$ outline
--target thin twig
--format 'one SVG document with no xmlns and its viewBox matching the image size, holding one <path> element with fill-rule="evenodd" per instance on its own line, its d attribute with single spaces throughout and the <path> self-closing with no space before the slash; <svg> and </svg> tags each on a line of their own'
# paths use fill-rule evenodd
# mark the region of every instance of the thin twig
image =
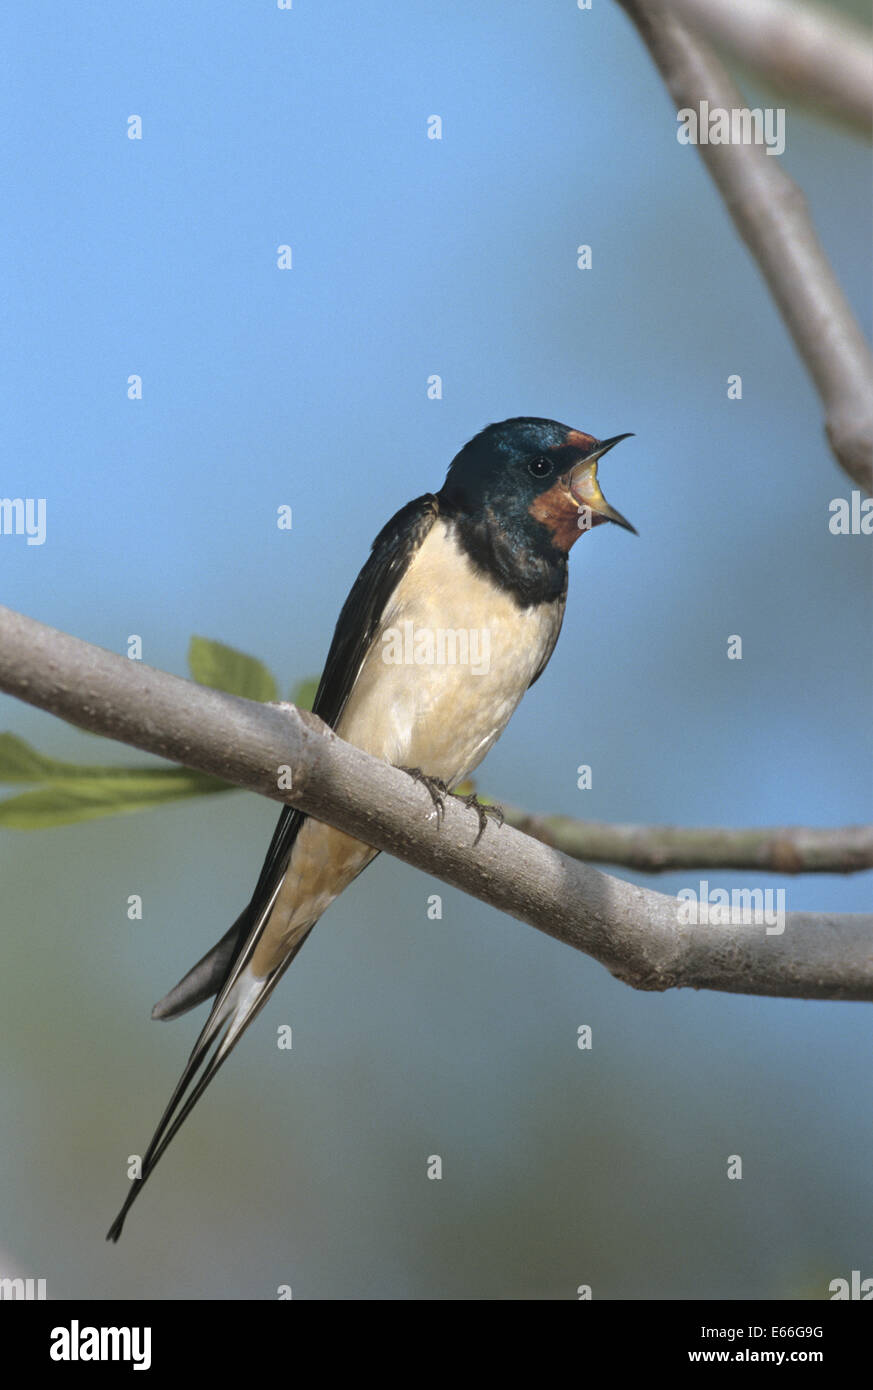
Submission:
<svg viewBox="0 0 873 1390">
<path fill-rule="evenodd" d="M 732 828 L 643 825 L 584 821 L 561 815 L 535 816 L 519 808 L 502 806 L 507 823 L 577 859 L 653 873 L 681 870 L 745 870 L 790 875 L 808 873 L 848 874 L 873 868 L 873 825 L 818 828 L 800 826 Z"/>
<path fill-rule="evenodd" d="M 758 263 L 796 345 L 816 385 L 825 410 L 825 428 L 834 455 L 847 474 L 864 490 L 873 492 L 873 355 L 857 324 L 816 235 L 801 191 L 761 145 L 746 143 L 698 144 L 698 150 L 723 198 L 738 231 Z M 663 10 L 657 0 L 618 0 L 640 33 L 678 109 L 700 111 L 702 102 L 727 111 L 745 107 L 744 100 L 713 51 L 691 33 L 674 15 Z"/>
</svg>

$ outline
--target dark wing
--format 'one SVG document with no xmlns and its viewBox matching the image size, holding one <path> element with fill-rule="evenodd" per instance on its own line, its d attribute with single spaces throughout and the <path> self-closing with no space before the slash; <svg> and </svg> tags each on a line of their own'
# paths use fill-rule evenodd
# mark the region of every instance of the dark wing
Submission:
<svg viewBox="0 0 873 1390">
<path fill-rule="evenodd" d="M 341 611 L 313 705 L 313 711 L 332 728 L 338 723 L 390 598 L 414 555 L 440 513 L 436 496 L 426 493 L 397 512 L 374 540 L 370 555 L 358 576 Z M 226 934 L 153 1009 L 152 1017 L 162 1019 L 175 1018 L 218 992 L 228 979 L 253 927 L 286 869 L 304 814 L 295 808 L 285 806 L 281 814 L 249 904 Z"/>
<path fill-rule="evenodd" d="M 436 520 L 439 511 L 437 499 L 431 494 L 426 494 L 406 505 L 389 521 L 373 542 L 370 556 L 358 576 L 341 610 L 313 704 L 313 712 L 332 728 L 338 723 L 390 599 L 412 558 Z M 304 815 L 294 808 L 286 807 L 281 814 L 251 902 L 255 907 L 269 897 L 277 877 L 285 872 L 293 843 Z"/>
<path fill-rule="evenodd" d="M 264 979 L 245 982 L 244 969 L 269 919 L 304 815 L 290 808 L 283 811 L 250 903 L 222 939 L 153 1011 L 156 1017 L 174 1017 L 216 992 L 217 998 L 142 1160 L 141 1170 L 106 1238 L 118 1241 L 126 1216 L 171 1140 L 253 1019 L 257 1016 L 309 933 L 300 936 L 282 962 Z M 332 726 L 339 720 L 394 589 L 439 513 L 436 499 L 428 495 L 409 504 L 384 527 L 341 612 L 313 708 Z"/>
<path fill-rule="evenodd" d="M 439 503 L 434 495 L 426 494 L 406 505 L 389 521 L 373 542 L 370 556 L 357 578 L 340 613 L 329 652 L 313 705 L 313 711 L 333 728 L 338 722 L 380 623 L 387 604 L 414 555 L 432 527 L 439 513 Z"/>
</svg>

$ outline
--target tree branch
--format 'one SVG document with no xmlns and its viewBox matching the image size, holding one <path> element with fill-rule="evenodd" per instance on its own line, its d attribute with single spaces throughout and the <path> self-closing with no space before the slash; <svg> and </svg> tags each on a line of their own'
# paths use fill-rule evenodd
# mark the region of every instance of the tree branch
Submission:
<svg viewBox="0 0 873 1390">
<path fill-rule="evenodd" d="M 477 844 L 478 816 L 455 798 L 447 798 L 443 817 L 437 819 L 428 792 L 399 770 L 343 742 L 312 714 L 247 701 L 202 687 L 93 646 L 0 607 L 0 689 L 80 726 L 293 805 L 434 875 L 597 959 L 619 978 L 641 989 L 660 990 L 680 986 L 818 999 L 873 999 L 873 915 L 787 913 L 783 935 L 766 935 L 763 927 L 678 925 L 678 900 L 625 882 L 578 863 L 507 826 L 489 824 Z M 278 769 L 293 768 L 293 790 L 278 790 Z"/>
<path fill-rule="evenodd" d="M 868 136 L 873 118 L 873 51 L 869 31 L 840 15 L 796 0 L 756 0 L 752 3 L 737 4 L 735 0 L 660 0 L 660 4 L 690 24 L 695 30 L 724 45 L 777 84 L 815 102 L 833 114 L 860 125 Z"/>
<path fill-rule="evenodd" d="M 825 410 L 825 428 L 833 453 L 845 472 L 864 490 L 873 492 L 873 355 L 856 322 L 815 233 L 800 189 L 759 144 L 698 144 L 698 151 L 722 196 L 739 233 L 757 261 L 796 346 L 813 379 Z M 618 0 L 644 40 L 678 109 L 691 108 L 699 112 L 701 102 L 727 110 L 745 107 L 744 100 L 714 53 L 654 0 Z"/>
<path fill-rule="evenodd" d="M 873 825 L 818 828 L 796 826 L 759 828 L 683 827 L 607 823 L 584 821 L 561 815 L 537 816 L 519 808 L 503 806 L 506 823 L 574 858 L 601 864 L 606 863 L 651 873 L 689 869 L 751 870 L 781 874 L 820 873 L 853 873 L 873 868 Z"/>
</svg>

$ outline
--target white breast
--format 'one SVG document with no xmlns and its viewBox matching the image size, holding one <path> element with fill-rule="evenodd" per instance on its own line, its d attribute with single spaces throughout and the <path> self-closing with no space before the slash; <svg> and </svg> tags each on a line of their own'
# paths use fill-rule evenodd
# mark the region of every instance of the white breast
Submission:
<svg viewBox="0 0 873 1390">
<path fill-rule="evenodd" d="M 499 736 L 533 678 L 553 648 L 563 616 L 563 604 L 547 604 L 521 609 L 509 594 L 478 573 L 456 542 L 450 526 L 440 517 L 425 538 L 393 596 L 336 730 L 342 738 L 396 765 L 416 767 L 453 785 L 476 767 Z"/>
</svg>

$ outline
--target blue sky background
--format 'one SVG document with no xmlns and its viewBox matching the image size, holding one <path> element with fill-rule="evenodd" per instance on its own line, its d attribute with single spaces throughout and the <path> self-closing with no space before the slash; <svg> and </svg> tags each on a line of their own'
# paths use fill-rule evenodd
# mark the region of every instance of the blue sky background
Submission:
<svg viewBox="0 0 873 1390">
<path fill-rule="evenodd" d="M 548 415 L 600 436 L 636 432 L 601 468 L 605 494 L 641 531 L 599 528 L 573 551 L 567 620 L 553 662 L 478 775 L 481 788 L 511 803 L 592 818 L 696 824 L 847 823 L 870 819 L 871 540 L 828 533 L 828 502 L 852 492 L 823 441 L 821 408 L 783 327 L 694 150 L 677 144 L 675 114 L 641 44 L 616 5 L 562 3 L 238 5 L 157 2 L 137 9 L 20 7 L 3 17 L 7 304 L 3 333 L 4 495 L 47 498 L 47 543 L 0 536 L 3 603 L 118 652 L 140 633 L 146 662 L 183 674 L 189 635 L 200 632 L 261 656 L 286 688 L 320 669 L 338 610 L 378 528 L 408 498 L 438 487 L 453 453 L 484 424 L 515 414 Z M 152 1025 L 149 1007 L 226 928 L 250 894 L 276 810 L 242 795 L 0 841 L 3 913 L 0 1243 L 10 1270 L 46 1278 L 54 1297 L 269 1298 L 286 1282 L 298 1298 L 571 1298 L 583 1282 L 599 1297 L 824 1297 L 830 1279 L 870 1267 L 870 1016 L 868 1007 L 697 994 L 637 995 L 586 958 L 383 856 L 327 915 L 272 1002 L 167 1155 L 115 1250 L 102 1237 L 125 1191 L 125 1156 L 143 1149 L 197 1032 L 197 1019 Z M 870 333 L 870 146 L 789 103 L 784 168 L 802 184 L 822 240 L 865 331 Z M 870 877 L 711 875 L 714 885 L 786 887 L 790 909 L 870 910 Z M 0 724 L 67 758 L 147 761 L 2 697 Z M 144 922 L 127 922 L 127 894 L 144 895 Z M 671 893 L 702 876 L 642 880 Z M 443 1155 L 444 1181 L 425 1180 L 428 1154 Z M 729 1153 L 744 1156 L 743 1182 L 724 1177 Z M 274 1046 L 279 1023 L 295 1028 L 291 1054 Z M 426 898 L 443 892 L 443 921 L 426 919 Z M 576 790 L 578 763 L 594 766 L 593 790 Z M 579 1024 L 593 1025 L 594 1051 L 575 1049 Z M 743 662 L 725 659 L 730 633 L 743 635 Z M 279 504 L 293 506 L 293 531 L 275 529 Z M 743 375 L 743 401 L 726 399 L 729 374 Z M 593 246 L 593 269 L 575 268 L 579 243 Z M 426 399 L 429 374 L 443 376 L 443 400 Z M 743 76 L 750 104 L 776 99 Z M 143 376 L 143 400 L 127 400 L 129 374 Z M 129 114 L 143 117 L 143 140 L 126 139 Z M 293 270 L 275 268 L 281 243 L 293 246 Z M 443 140 L 425 138 L 430 114 L 443 117 Z"/>
</svg>

